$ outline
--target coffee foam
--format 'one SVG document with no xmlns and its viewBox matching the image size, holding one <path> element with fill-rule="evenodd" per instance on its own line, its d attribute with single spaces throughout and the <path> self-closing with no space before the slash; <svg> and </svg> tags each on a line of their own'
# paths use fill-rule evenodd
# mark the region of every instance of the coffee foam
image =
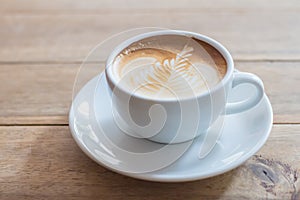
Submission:
<svg viewBox="0 0 300 200">
<path fill-rule="evenodd" d="M 120 85 L 130 92 L 137 93 L 144 96 L 155 98 L 189 97 L 195 95 L 197 95 L 209 90 L 222 80 L 226 72 L 226 62 L 222 55 L 213 47 L 206 43 L 190 37 L 174 35 L 163 35 L 150 37 L 134 43 L 127 47 L 117 56 L 112 64 L 114 75 L 118 80 L 122 82 Z"/>
</svg>

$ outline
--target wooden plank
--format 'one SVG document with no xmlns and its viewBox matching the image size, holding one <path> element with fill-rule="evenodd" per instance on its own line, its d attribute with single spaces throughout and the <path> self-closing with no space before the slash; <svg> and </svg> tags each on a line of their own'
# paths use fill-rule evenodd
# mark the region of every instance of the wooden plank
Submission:
<svg viewBox="0 0 300 200">
<path fill-rule="evenodd" d="M 113 173 L 98 165 L 86 156 L 77 146 L 71 137 L 68 127 L 43 126 L 29 127 L 0 127 L 0 196 L 2 200 L 11 199 L 105 199 L 153 199 L 269 199 L 290 199 L 295 200 L 299 199 L 300 183 L 298 178 L 300 167 L 300 153 L 299 149 L 300 137 L 300 125 L 275 125 L 266 145 L 258 153 L 237 169 L 216 177 L 198 181 L 176 184 L 156 183 L 137 180 Z"/>
<path fill-rule="evenodd" d="M 38 64 L 34 65 L 0 65 L 0 79 L 4 84 L 0 84 L 0 124 L 68 124 L 68 114 L 69 108 L 72 98 L 73 85 L 79 68 L 79 64 Z M 256 74 L 260 76 L 264 82 L 267 94 L 269 97 L 274 110 L 274 123 L 300 123 L 300 95 L 296 88 L 300 83 L 299 75 L 300 73 L 299 62 L 236 62 L 236 67 L 243 71 L 248 71 Z M 104 63 L 86 64 L 84 70 L 81 70 L 79 82 L 76 88 L 76 92 L 82 86 L 91 78 L 100 73 L 103 69 Z"/>
<path fill-rule="evenodd" d="M 75 81 L 76 75 L 80 68 L 80 64 L 44 64 L 42 65 L 4 65 L 0 66 L 0 79 L 4 84 L 1 85 L 0 104 L 1 109 L 0 114 L 0 124 L 67 124 L 68 122 L 67 115 L 72 97 L 73 85 Z M 81 77 L 78 82 L 81 86 L 98 73 L 102 72 L 103 69 L 102 64 L 89 64 L 87 68 L 81 73 Z"/>
<path fill-rule="evenodd" d="M 1 29 L 0 34 L 0 62 L 65 62 L 82 61 L 95 46 L 112 35 L 122 31 L 138 27 L 162 27 L 174 29 L 180 29 L 197 32 L 211 37 L 219 41 L 225 45 L 233 55 L 234 58 L 240 60 L 300 60 L 300 26 L 295 26 L 295 24 L 299 24 L 300 18 L 299 12 L 286 11 L 278 12 L 264 12 L 255 10 L 252 12 L 233 12 L 224 10 L 216 12 L 190 12 L 186 13 L 174 12 L 151 12 L 147 13 L 139 12 L 110 12 L 104 13 L 100 12 L 92 13 L 71 15 L 60 13 L 54 15 L 48 14 L 9 14 L 1 15 L 0 20 Z M 100 58 L 95 58 L 95 60 L 100 60 Z"/>
<path fill-rule="evenodd" d="M 271 62 L 256 63 L 254 62 L 236 62 L 236 67 L 242 71 L 254 73 L 261 77 L 264 83 L 266 93 L 270 99 L 273 108 L 274 116 L 274 123 L 299 123 L 300 121 L 300 102 L 300 95 L 298 85 L 300 85 L 300 81 L 299 77 L 300 73 L 299 63 Z"/>
<path fill-rule="evenodd" d="M 84 2 L 77 0 L 55 0 L 49 1 L 27 0 L 25 4 L 22 0 L 0 0 L 1 7 L 0 10 L 4 12 L 5 11 L 10 13 L 15 12 L 42 12 L 61 11 L 65 13 L 69 11 L 87 11 L 91 12 L 96 11 L 123 11 L 142 10 L 144 11 L 171 10 L 175 9 L 180 12 L 188 12 L 197 10 L 206 11 L 215 11 L 230 10 L 240 12 L 246 11 L 261 10 L 265 11 L 288 10 L 290 11 L 295 9 L 299 9 L 300 7 L 297 0 L 282 1 L 278 0 L 272 0 L 262 1 L 258 0 L 246 1 L 233 0 L 221 1 L 189 0 L 183 0 L 179 1 L 169 0 L 162 1 L 158 0 L 134 0 L 118 1 L 117 6 L 115 1 L 107 0 L 89 0 Z"/>
</svg>

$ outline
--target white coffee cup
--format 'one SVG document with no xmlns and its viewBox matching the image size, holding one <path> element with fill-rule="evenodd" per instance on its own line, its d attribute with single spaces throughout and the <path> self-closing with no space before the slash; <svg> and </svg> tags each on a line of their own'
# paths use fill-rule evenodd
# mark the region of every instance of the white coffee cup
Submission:
<svg viewBox="0 0 300 200">
<path fill-rule="evenodd" d="M 114 49 L 107 60 L 105 73 L 106 77 L 112 97 L 112 103 L 115 121 L 120 128 L 128 134 L 135 137 L 144 138 L 161 143 L 178 143 L 188 141 L 209 129 L 212 125 L 221 115 L 239 113 L 254 107 L 263 98 L 264 92 L 263 82 L 254 74 L 235 71 L 232 57 L 225 47 L 216 41 L 206 36 L 197 33 L 175 30 L 165 30 L 141 34 L 125 41 Z M 136 94 L 121 87 L 122 82 L 115 77 L 111 67 L 114 60 L 119 53 L 131 44 L 146 38 L 161 35 L 181 35 L 195 38 L 209 44 L 219 51 L 220 54 L 225 58 L 227 65 L 227 70 L 225 75 L 219 83 L 208 91 L 188 98 L 182 98 L 180 97 L 172 99 L 161 99 L 153 98 Z M 256 89 L 256 93 L 248 99 L 234 103 L 227 103 L 228 96 L 232 91 L 232 89 L 243 83 L 252 84 Z"/>
</svg>

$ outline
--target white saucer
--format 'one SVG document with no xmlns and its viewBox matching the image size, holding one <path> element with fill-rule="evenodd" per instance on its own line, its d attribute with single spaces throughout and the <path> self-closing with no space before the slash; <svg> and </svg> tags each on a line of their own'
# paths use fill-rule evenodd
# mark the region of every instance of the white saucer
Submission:
<svg viewBox="0 0 300 200">
<path fill-rule="evenodd" d="M 205 135 L 201 135 L 195 140 L 190 142 L 172 145 L 167 145 L 155 143 L 148 140 L 135 138 L 129 136 L 124 133 L 117 127 L 112 118 L 111 104 L 106 82 L 105 77 L 101 74 L 90 81 L 81 89 L 74 100 L 70 111 L 69 120 L 71 132 L 73 137 L 81 149 L 93 160 L 103 166 L 115 172 L 139 179 L 164 182 L 178 182 L 202 179 L 221 174 L 235 168 L 243 163 L 258 151 L 266 141 L 270 133 L 273 121 L 273 114 L 271 105 L 266 95 L 258 105 L 250 110 L 238 114 L 225 116 L 222 133 L 214 147 L 206 157 L 199 159 L 199 151 L 204 139 Z M 249 85 L 245 84 L 238 87 L 229 98 L 230 101 L 237 101 L 246 97 L 253 91 Z M 172 164 L 161 167 L 167 161 Z"/>
</svg>

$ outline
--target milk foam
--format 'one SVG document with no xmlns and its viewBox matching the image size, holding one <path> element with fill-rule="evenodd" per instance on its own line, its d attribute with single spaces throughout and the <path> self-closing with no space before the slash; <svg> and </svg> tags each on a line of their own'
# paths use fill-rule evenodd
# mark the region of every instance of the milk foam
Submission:
<svg viewBox="0 0 300 200">
<path fill-rule="evenodd" d="M 146 48 L 136 49 L 133 51 L 127 51 L 120 54 L 115 60 L 112 67 L 114 68 L 115 74 L 118 78 L 122 87 L 127 90 L 133 93 L 152 98 L 159 98 L 190 97 L 208 91 L 219 82 L 223 78 L 224 74 L 221 74 L 219 69 L 214 62 L 208 62 L 199 55 L 200 47 L 195 46 L 195 43 L 188 42 L 190 44 L 185 43 L 179 51 L 170 46 L 170 50 L 166 44 L 163 49 L 159 48 Z M 188 37 L 182 36 L 185 40 Z"/>
</svg>

